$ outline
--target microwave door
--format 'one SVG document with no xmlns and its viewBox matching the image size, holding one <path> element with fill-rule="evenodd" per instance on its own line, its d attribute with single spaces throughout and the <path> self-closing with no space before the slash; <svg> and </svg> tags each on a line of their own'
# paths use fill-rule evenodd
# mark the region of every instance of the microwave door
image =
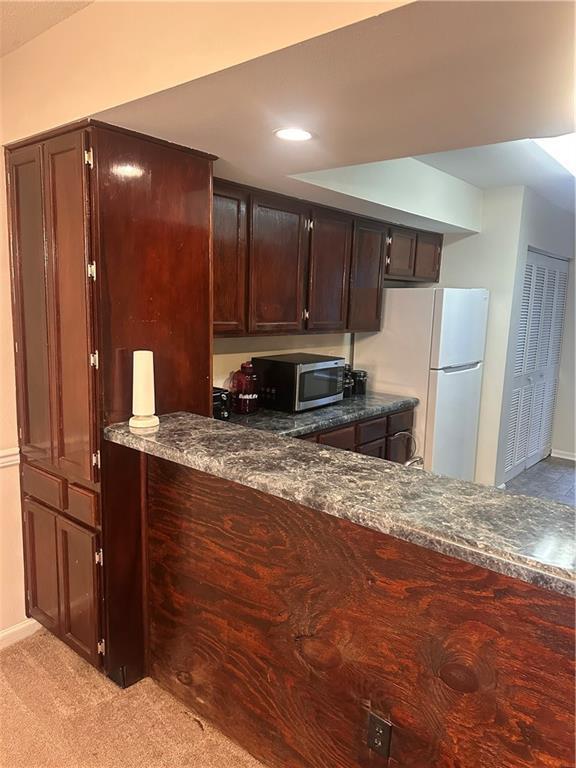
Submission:
<svg viewBox="0 0 576 768">
<path fill-rule="evenodd" d="M 330 362 L 327 366 L 309 365 L 303 365 L 299 367 L 296 383 L 295 400 L 295 410 L 300 411 L 340 401 L 343 397 L 343 367 Z"/>
</svg>

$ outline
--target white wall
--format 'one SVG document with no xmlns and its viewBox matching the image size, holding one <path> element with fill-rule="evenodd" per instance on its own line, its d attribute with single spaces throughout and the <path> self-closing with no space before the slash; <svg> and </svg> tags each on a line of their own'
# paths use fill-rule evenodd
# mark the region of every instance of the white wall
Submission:
<svg viewBox="0 0 576 768">
<path fill-rule="evenodd" d="M 466 237 L 446 235 L 441 268 L 441 285 L 452 287 L 484 287 L 490 290 L 490 301 L 481 403 L 475 480 L 484 484 L 493 484 L 495 480 L 499 432 L 514 287 L 518 258 L 518 251 L 524 195 L 524 187 L 509 187 L 485 190 L 481 233 Z"/>
<path fill-rule="evenodd" d="M 236 338 L 218 338 L 214 340 L 213 371 L 213 380 L 214 386 L 228 386 L 230 374 L 239 369 L 240 365 L 254 356 L 261 356 L 281 354 L 296 352 L 306 352 L 316 354 L 340 356 L 345 357 L 349 362 L 351 349 L 351 334 L 315 334 L 308 336 L 248 337 Z"/>
<path fill-rule="evenodd" d="M 483 195 L 481 189 L 413 158 L 401 158 L 386 161 L 300 174 L 292 177 L 305 182 L 385 206 L 389 211 L 390 220 L 400 223 L 412 224 L 402 215 L 407 214 L 419 217 L 418 226 L 425 227 L 428 219 L 435 228 L 440 224 L 440 231 L 456 230 L 477 232 L 481 229 Z"/>
</svg>

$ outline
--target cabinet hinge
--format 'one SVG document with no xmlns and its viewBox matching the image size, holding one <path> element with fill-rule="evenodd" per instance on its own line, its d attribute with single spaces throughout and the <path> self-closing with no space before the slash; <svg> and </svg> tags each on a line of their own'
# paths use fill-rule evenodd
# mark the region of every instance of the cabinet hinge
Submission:
<svg viewBox="0 0 576 768">
<path fill-rule="evenodd" d="M 308 320 L 310 316 L 309 310 L 305 309 L 304 308 L 302 315 L 303 320 Z"/>
<path fill-rule="evenodd" d="M 19 351 L 19 347 L 17 339 L 15 342 L 15 352 L 17 355 Z"/>
<path fill-rule="evenodd" d="M 90 354 L 90 366 L 95 368 L 98 369 L 99 367 L 99 357 L 97 349 L 95 352 Z"/>
<path fill-rule="evenodd" d="M 308 227 L 309 231 L 312 231 L 314 228 L 314 220 L 312 219 L 310 219 L 308 223 Z"/>
<path fill-rule="evenodd" d="M 105 641 L 106 640 L 102 639 L 97 643 L 97 653 L 104 656 L 105 654 Z"/>
<path fill-rule="evenodd" d="M 100 454 L 100 450 L 99 450 L 92 454 L 92 465 L 100 469 L 101 465 Z"/>
<path fill-rule="evenodd" d="M 21 427 L 18 428 L 19 439 L 22 440 L 23 438 L 23 432 Z"/>
<path fill-rule="evenodd" d="M 94 262 L 89 262 L 87 265 L 87 277 L 90 279 L 96 280 L 96 263 Z"/>
<path fill-rule="evenodd" d="M 94 166 L 93 154 L 93 150 L 91 146 L 90 148 L 84 151 L 84 160 L 85 164 L 89 166 L 92 170 Z"/>
<path fill-rule="evenodd" d="M 95 552 L 95 564 L 98 565 L 103 566 L 103 551 L 101 547 L 100 549 Z"/>
<path fill-rule="evenodd" d="M 387 236 L 386 239 L 386 245 L 388 246 L 392 245 L 392 238 L 391 236 Z"/>
</svg>

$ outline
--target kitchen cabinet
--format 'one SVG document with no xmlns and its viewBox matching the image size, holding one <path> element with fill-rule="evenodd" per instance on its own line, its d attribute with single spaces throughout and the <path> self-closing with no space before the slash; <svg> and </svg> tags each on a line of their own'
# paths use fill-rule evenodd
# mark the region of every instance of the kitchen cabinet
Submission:
<svg viewBox="0 0 576 768">
<path fill-rule="evenodd" d="M 395 227 L 390 228 L 388 251 L 386 261 L 386 274 L 388 278 L 412 278 L 414 274 L 416 255 L 417 233 L 414 231 Z"/>
<path fill-rule="evenodd" d="M 144 676 L 144 627 L 141 583 L 135 585 L 132 574 L 142 574 L 140 511 L 123 496 L 128 482 L 103 465 L 102 427 L 131 416 L 132 350 L 144 348 L 154 351 L 157 412 L 182 410 L 211 415 L 211 260 L 212 156 L 91 120 L 85 120 L 8 146 L 6 151 L 21 477 L 27 612 L 122 686 Z M 129 482 L 139 487 L 140 465 L 136 467 Z M 125 535 L 109 535 L 119 527 L 120 505 Z"/>
<path fill-rule="evenodd" d="M 213 274 L 214 334 L 224 336 L 333 332 L 378 331 L 381 325 L 382 295 L 385 280 L 420 281 L 438 281 L 442 238 L 434 233 L 420 232 L 330 208 L 216 179 L 214 184 L 213 207 Z"/>
<path fill-rule="evenodd" d="M 345 426 L 313 433 L 300 437 L 300 439 L 347 450 L 399 463 L 404 463 L 412 458 L 414 446 L 412 431 L 414 415 L 414 409 L 410 408 L 373 418 L 360 420 L 351 423 Z"/>
<path fill-rule="evenodd" d="M 388 231 L 388 227 L 376 222 L 365 220 L 356 220 L 354 226 L 354 235 L 350 283 L 350 294 L 348 324 L 348 329 L 352 331 L 376 331 L 380 329 L 381 317 L 383 282 L 385 274 L 385 265 Z"/>
<path fill-rule="evenodd" d="M 297 332 L 304 329 L 305 278 L 307 269 L 309 221 L 307 208 L 299 202 L 271 195 L 254 195 L 251 202 L 251 214 L 248 315 L 250 331 L 264 331 L 272 333 Z"/>
<path fill-rule="evenodd" d="M 347 325 L 348 301 L 352 236 L 352 217 L 326 209 L 315 208 L 312 213 L 311 224 L 307 311 L 306 316 L 306 330 L 323 331 L 344 331 Z"/>
<path fill-rule="evenodd" d="M 100 593 L 99 582 L 99 557 L 98 534 L 60 516 L 57 518 L 59 591 L 60 599 L 60 636 L 71 647 L 95 666 L 99 666 L 101 657 L 98 646 L 101 636 L 99 602 Z"/>
<path fill-rule="evenodd" d="M 442 244 L 442 236 L 435 233 L 425 233 L 419 232 L 417 236 L 414 277 L 421 280 L 433 282 L 438 281 L 439 277 L 440 260 Z"/>
<path fill-rule="evenodd" d="M 27 614 L 58 635 L 60 627 L 60 607 L 57 556 L 57 513 L 44 506 L 29 499 L 23 499 L 23 524 L 26 570 L 25 574 L 26 584 Z"/>
<path fill-rule="evenodd" d="M 246 300 L 248 229 L 247 215 L 249 200 L 248 192 L 237 186 L 218 181 L 214 183 L 213 206 L 213 292 L 214 296 L 213 323 L 215 333 L 243 333 L 247 331 Z"/>
</svg>

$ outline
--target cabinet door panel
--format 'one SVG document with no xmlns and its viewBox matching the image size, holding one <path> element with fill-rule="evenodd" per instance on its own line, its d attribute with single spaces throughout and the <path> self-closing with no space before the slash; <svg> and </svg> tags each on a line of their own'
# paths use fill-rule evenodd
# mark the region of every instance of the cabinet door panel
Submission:
<svg viewBox="0 0 576 768">
<path fill-rule="evenodd" d="M 99 593 L 97 567 L 95 557 L 97 546 L 97 534 L 87 530 L 63 518 L 57 519 L 61 628 L 62 639 L 81 655 L 96 666 L 100 663 L 97 647 L 99 635 L 99 622 L 98 599 Z"/>
<path fill-rule="evenodd" d="M 268 197 L 255 197 L 252 201 L 250 248 L 249 330 L 275 332 L 298 331 L 303 330 L 304 293 L 308 243 L 306 227 L 307 209 L 294 202 Z"/>
<path fill-rule="evenodd" d="M 42 505 L 25 498 L 23 502 L 26 564 L 27 601 L 29 615 L 53 632 L 58 633 L 60 622 L 60 613 L 57 544 L 57 514 Z"/>
<path fill-rule="evenodd" d="M 418 233 L 417 239 L 414 276 L 419 279 L 434 281 L 438 281 L 439 277 L 440 261 L 440 256 L 442 241 L 442 236 L 431 233 Z"/>
<path fill-rule="evenodd" d="M 320 444 L 352 451 L 355 449 L 355 426 L 353 425 L 318 434 L 318 441 Z"/>
<path fill-rule="evenodd" d="M 403 463 L 409 460 L 411 457 L 413 441 L 411 434 L 406 432 L 400 432 L 393 436 L 388 438 L 387 437 L 385 458 L 389 461 Z"/>
<path fill-rule="evenodd" d="M 41 154 L 39 145 L 10 152 L 7 157 L 12 260 L 14 279 L 14 325 L 17 342 L 16 363 L 18 382 L 17 390 L 22 452 L 31 458 L 51 462 L 53 445 L 48 335 L 46 277 L 42 199 Z"/>
<path fill-rule="evenodd" d="M 385 255 L 387 227 L 372 222 L 357 220 L 354 225 L 353 248 L 351 271 L 348 325 L 348 329 L 354 331 L 371 331 L 380 329 L 383 284 L 385 264 Z"/>
<path fill-rule="evenodd" d="M 344 215 L 318 209 L 313 212 L 313 226 L 310 243 L 310 255 L 307 328 L 311 330 L 342 330 L 346 329 L 352 238 L 352 219 Z"/>
<path fill-rule="evenodd" d="M 56 406 L 58 414 L 57 455 L 59 468 L 85 479 L 93 480 L 92 454 L 94 450 L 93 399 L 93 381 L 89 358 L 93 348 L 89 290 L 87 275 L 88 253 L 87 211 L 88 196 L 84 159 L 84 132 L 77 132 L 53 139 L 44 145 L 44 156 L 50 273 L 52 303 L 50 312 L 55 355 L 57 389 Z"/>
<path fill-rule="evenodd" d="M 246 292 L 247 244 L 247 221 L 246 217 L 248 194 L 240 189 L 215 181 L 213 201 L 213 324 L 215 333 L 242 332 L 246 331 Z"/>
<path fill-rule="evenodd" d="M 387 275 L 394 277 L 413 277 L 415 265 L 416 247 L 417 234 L 414 232 L 407 230 L 393 228 L 390 230 L 391 242 L 388 247 L 387 270 Z"/>
</svg>

